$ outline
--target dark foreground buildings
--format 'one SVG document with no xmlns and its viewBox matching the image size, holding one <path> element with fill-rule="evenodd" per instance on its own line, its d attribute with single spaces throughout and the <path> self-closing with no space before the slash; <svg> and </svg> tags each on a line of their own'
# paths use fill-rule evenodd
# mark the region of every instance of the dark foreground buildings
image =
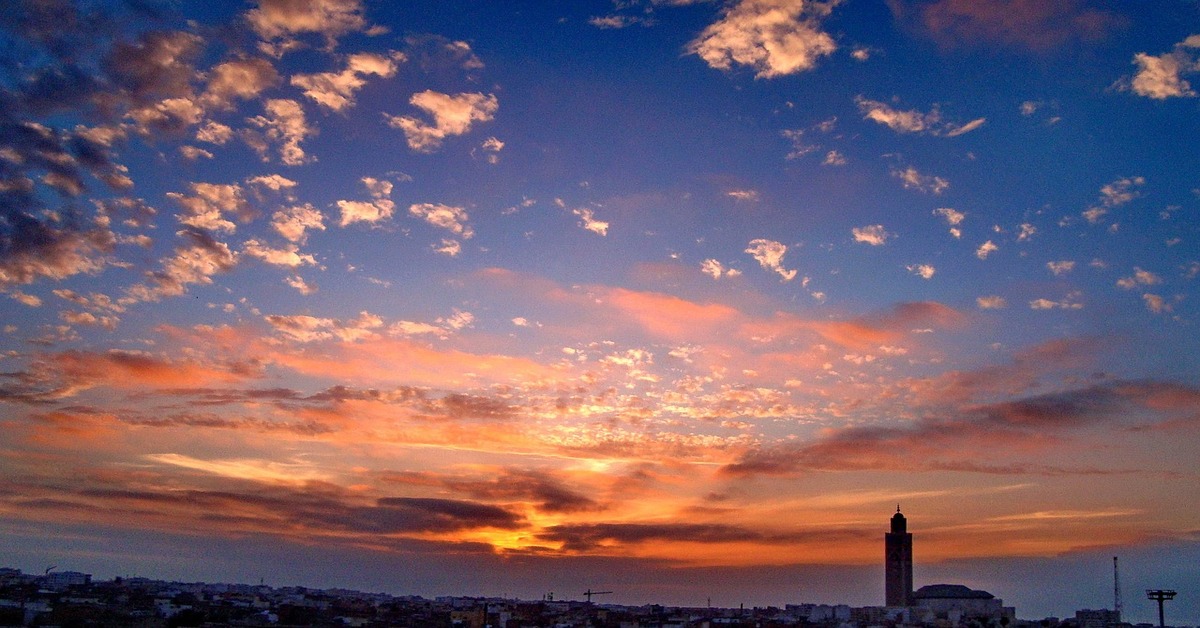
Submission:
<svg viewBox="0 0 1200 628">
<path fill-rule="evenodd" d="M 673 607 L 654 604 L 630 606 L 579 601 L 529 600 L 477 597 L 439 597 L 434 599 L 334 589 L 237 584 L 168 582 L 135 577 L 96 582 L 84 572 L 60 572 L 35 575 L 0 567 L 0 626 L 60 627 L 65 628 L 100 626 L 154 628 L 239 626 L 281 628 L 293 626 L 329 627 L 544 628 L 713 628 L 727 626 L 763 628 L 1133 628 L 1111 610 L 1081 610 L 1068 619 L 1016 620 L 1015 611 L 987 592 L 955 584 L 933 584 L 913 590 L 912 538 L 903 515 L 898 510 L 885 537 L 885 606 L 854 607 L 840 604 L 799 604 L 749 608 Z M 1155 628 L 1147 623 L 1135 628 Z"/>
</svg>

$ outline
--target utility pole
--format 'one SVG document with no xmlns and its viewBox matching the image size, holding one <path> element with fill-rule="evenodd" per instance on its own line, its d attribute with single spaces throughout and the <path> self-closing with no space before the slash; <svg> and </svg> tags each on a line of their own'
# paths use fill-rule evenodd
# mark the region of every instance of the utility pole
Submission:
<svg viewBox="0 0 1200 628">
<path fill-rule="evenodd" d="M 1164 613 L 1164 601 L 1173 599 L 1177 592 L 1173 590 L 1153 589 L 1148 589 L 1146 592 L 1148 599 L 1154 600 L 1158 602 L 1159 617 L 1160 623 L 1160 628 L 1165 628 Z"/>
</svg>

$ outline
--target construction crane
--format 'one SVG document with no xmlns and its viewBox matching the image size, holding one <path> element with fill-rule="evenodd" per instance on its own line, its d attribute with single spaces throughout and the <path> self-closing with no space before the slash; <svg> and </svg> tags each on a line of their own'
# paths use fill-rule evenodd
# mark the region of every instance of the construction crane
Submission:
<svg viewBox="0 0 1200 628">
<path fill-rule="evenodd" d="M 590 604 L 592 601 L 592 596 L 597 595 L 611 594 L 613 591 L 594 591 L 589 588 L 589 589 L 582 594 L 587 598 L 587 602 Z"/>
</svg>

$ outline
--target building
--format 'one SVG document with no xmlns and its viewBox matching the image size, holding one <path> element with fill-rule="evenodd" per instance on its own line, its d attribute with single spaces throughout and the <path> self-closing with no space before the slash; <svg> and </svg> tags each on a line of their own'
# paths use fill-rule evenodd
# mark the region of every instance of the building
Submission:
<svg viewBox="0 0 1200 628">
<path fill-rule="evenodd" d="M 1003 601 L 986 591 L 974 590 L 959 584 L 936 584 L 922 587 L 913 594 L 913 618 L 923 623 L 933 623 L 939 619 L 945 619 L 955 626 L 967 620 L 998 621 L 1006 618 L 1011 621 L 1015 618 L 1015 609 L 1003 606 Z"/>
<path fill-rule="evenodd" d="M 912 551 L 912 534 L 907 532 L 906 519 L 901 513 L 898 505 L 897 510 L 891 519 L 891 529 L 885 536 L 885 605 L 892 607 L 910 606 L 913 600 Z"/>
</svg>

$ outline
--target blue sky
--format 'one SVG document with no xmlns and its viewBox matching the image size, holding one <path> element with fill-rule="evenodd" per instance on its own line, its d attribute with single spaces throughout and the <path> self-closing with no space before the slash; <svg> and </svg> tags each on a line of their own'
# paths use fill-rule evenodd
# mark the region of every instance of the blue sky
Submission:
<svg viewBox="0 0 1200 628">
<path fill-rule="evenodd" d="M 1196 554 L 1197 348 L 1200 181 L 1196 80 L 1200 80 L 1200 6 L 1193 2 L 763 0 L 530 3 L 287 1 L 131 3 L 20 0 L 0 21 L 0 306 L 3 430 L 0 527 L 27 570 L 61 563 L 107 576 L 133 568 L 160 575 L 388 588 L 383 569 L 312 570 L 311 563 L 407 565 L 412 574 L 395 591 L 540 595 L 575 573 L 580 587 L 626 588 L 622 600 L 691 603 L 882 602 L 880 534 L 898 500 L 918 537 L 916 578 L 952 579 L 990 590 L 1027 617 L 1071 614 L 1020 573 L 1054 573 L 1081 607 L 1107 605 L 1111 554 L 1127 556 L 1129 597 L 1147 587 L 1180 589 L 1177 623 L 1196 623 L 1196 576 L 1172 561 Z M 499 592 L 494 573 L 512 575 L 513 590 Z M 260 541 L 262 553 L 246 559 L 245 539 Z M 1129 602 L 1135 620 L 1155 610 Z"/>
</svg>

